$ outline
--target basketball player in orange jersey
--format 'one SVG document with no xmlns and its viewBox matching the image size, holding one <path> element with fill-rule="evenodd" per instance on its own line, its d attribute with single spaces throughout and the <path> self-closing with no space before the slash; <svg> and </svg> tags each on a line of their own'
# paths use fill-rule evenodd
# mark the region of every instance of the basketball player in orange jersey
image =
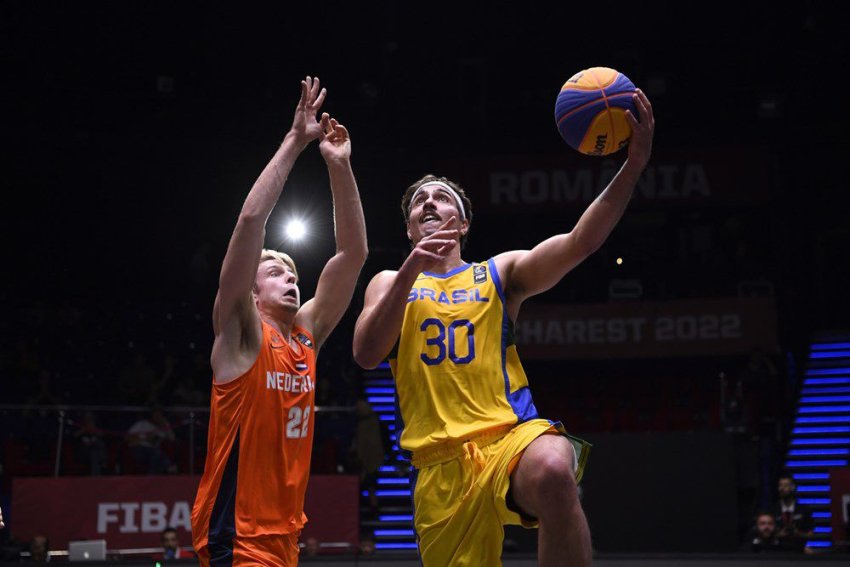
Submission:
<svg viewBox="0 0 850 567">
<path fill-rule="evenodd" d="M 203 566 L 246 565 L 296 566 L 299 552 L 297 540 L 306 519 L 303 506 L 310 464 L 314 422 L 314 389 L 316 385 L 316 354 L 347 308 L 367 253 L 364 217 L 350 162 L 351 149 L 348 131 L 325 113 L 318 122 L 316 117 L 326 94 L 316 79 L 306 78 L 301 84 L 301 95 L 291 128 L 277 152 L 260 175 L 245 200 L 223 262 L 213 313 L 214 341 L 211 358 L 213 377 L 207 458 L 192 513 L 193 543 Z M 302 306 L 295 263 L 286 254 L 264 249 L 265 225 L 297 156 L 316 138 L 328 169 L 333 199 L 337 251 L 322 270 L 314 297 Z"/>
<path fill-rule="evenodd" d="M 625 164 L 604 191 L 590 204 L 571 232 L 553 236 L 529 250 L 508 251 L 482 262 L 468 263 L 461 259 L 460 248 L 470 228 L 471 204 L 459 184 L 429 174 L 409 187 L 402 200 L 402 210 L 413 249 L 398 271 L 383 271 L 374 277 L 366 290 L 364 307 L 355 328 L 354 357 L 361 366 L 372 369 L 388 357 L 398 394 L 400 447 L 411 453 L 414 522 L 422 564 L 426 567 L 472 566 L 485 567 L 500 566 L 504 524 L 538 527 L 538 565 L 588 566 L 592 558 L 590 533 L 576 490 L 590 449 L 588 443 L 567 434 L 563 426 L 538 416 L 515 345 L 514 328 L 523 300 L 552 288 L 568 273 L 602 245 L 621 218 L 651 154 L 654 120 L 649 100 L 639 90 L 633 97 L 640 121 L 629 112 L 627 118 L 633 130 Z"/>
</svg>

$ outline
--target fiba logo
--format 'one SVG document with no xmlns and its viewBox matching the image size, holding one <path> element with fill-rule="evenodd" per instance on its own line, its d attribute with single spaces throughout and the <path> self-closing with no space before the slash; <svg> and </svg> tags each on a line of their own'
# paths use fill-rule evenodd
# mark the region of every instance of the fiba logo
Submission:
<svg viewBox="0 0 850 567">
<path fill-rule="evenodd" d="M 170 526 L 191 531 L 190 521 L 191 509 L 188 501 L 179 501 L 172 504 L 160 501 L 156 502 L 107 502 L 99 503 L 97 509 L 97 534 L 104 534 L 109 533 L 117 528 L 118 533 L 158 533 Z"/>
</svg>

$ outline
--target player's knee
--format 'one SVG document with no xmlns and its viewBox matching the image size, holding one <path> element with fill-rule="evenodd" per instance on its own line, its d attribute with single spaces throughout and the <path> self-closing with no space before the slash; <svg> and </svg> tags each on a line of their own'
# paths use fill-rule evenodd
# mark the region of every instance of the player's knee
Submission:
<svg viewBox="0 0 850 567">
<path fill-rule="evenodd" d="M 535 472 L 536 480 L 535 484 L 537 495 L 537 499 L 540 508 L 544 509 L 548 507 L 561 508 L 567 503 L 577 500 L 578 495 L 573 468 L 572 454 L 548 454 L 542 456 L 536 464 Z"/>
</svg>

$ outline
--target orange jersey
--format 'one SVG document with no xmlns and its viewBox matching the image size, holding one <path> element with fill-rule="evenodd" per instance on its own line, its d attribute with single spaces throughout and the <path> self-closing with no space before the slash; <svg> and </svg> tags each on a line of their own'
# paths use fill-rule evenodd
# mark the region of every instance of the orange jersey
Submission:
<svg viewBox="0 0 850 567">
<path fill-rule="evenodd" d="M 285 534 L 298 534 L 307 520 L 303 508 L 310 464 L 313 437 L 316 364 L 316 352 L 311 334 L 300 327 L 292 328 L 292 336 L 298 343 L 300 352 L 296 352 L 273 327 L 263 322 L 261 347 L 257 359 L 249 370 L 235 380 L 222 384 L 213 383 L 207 457 L 192 513 L 193 544 L 196 550 L 216 564 L 233 557 L 233 540 Z"/>
</svg>

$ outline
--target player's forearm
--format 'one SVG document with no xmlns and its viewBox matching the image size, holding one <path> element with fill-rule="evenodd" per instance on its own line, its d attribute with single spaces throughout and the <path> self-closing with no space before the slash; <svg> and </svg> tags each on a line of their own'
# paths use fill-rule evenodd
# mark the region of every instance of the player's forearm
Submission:
<svg viewBox="0 0 850 567">
<path fill-rule="evenodd" d="M 369 369 L 377 367 L 385 359 L 392 349 L 400 334 L 405 312 L 408 296 L 419 272 L 411 268 L 406 262 L 396 274 L 390 287 L 375 304 L 371 311 L 358 321 L 355 331 L 353 350 L 355 360 L 361 367 Z"/>
<path fill-rule="evenodd" d="M 365 262 L 368 251 L 364 216 L 361 201 L 353 171 L 349 160 L 327 162 L 333 199 L 336 246 L 338 254 L 343 254 L 361 267 Z"/>
<path fill-rule="evenodd" d="M 618 173 L 606 188 L 593 202 L 582 215 L 572 232 L 579 249 L 586 250 L 588 254 L 598 249 L 606 240 L 622 217 L 631 198 L 636 184 L 643 170 L 641 166 L 626 161 Z"/>
<path fill-rule="evenodd" d="M 255 221 L 264 225 L 281 194 L 286 180 L 296 160 L 307 144 L 290 132 L 286 136 L 283 142 L 257 179 L 245 200 L 240 215 L 240 220 Z"/>
</svg>

